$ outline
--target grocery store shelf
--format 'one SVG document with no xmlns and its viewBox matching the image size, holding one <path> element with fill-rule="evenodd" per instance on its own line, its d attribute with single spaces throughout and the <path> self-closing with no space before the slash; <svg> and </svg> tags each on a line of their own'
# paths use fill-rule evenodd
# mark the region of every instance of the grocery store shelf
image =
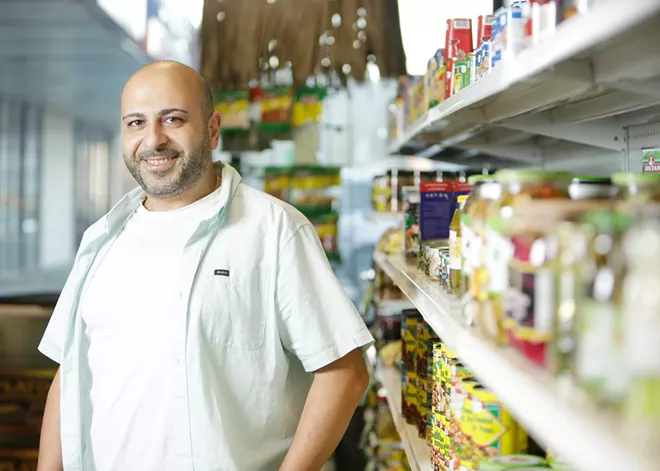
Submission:
<svg viewBox="0 0 660 471">
<path fill-rule="evenodd" d="M 470 369 L 480 381 L 494 392 L 523 426 L 541 443 L 582 471 L 620 471 L 624 469 L 639 471 L 657 471 L 660 467 L 660 453 L 633 437 L 634 431 L 604 411 L 597 410 L 578 388 L 566 382 L 558 380 L 530 363 L 511 349 L 498 347 L 480 339 L 475 330 L 467 326 L 460 312 L 458 298 L 445 294 L 439 283 L 432 282 L 401 256 L 389 256 L 375 252 L 374 260 L 414 303 L 432 328 Z"/>
<path fill-rule="evenodd" d="M 376 369 L 376 377 L 383 385 L 387 393 L 388 402 L 394 421 L 397 430 L 404 446 L 412 471 L 430 471 L 433 469 L 430 462 L 430 450 L 425 441 L 418 436 L 417 429 L 413 426 L 406 423 L 401 413 L 401 374 L 398 370 L 378 365 Z"/>
<path fill-rule="evenodd" d="M 660 73 L 660 59 L 655 52 L 660 35 L 660 3 L 656 0 L 637 0 L 633 9 L 627 0 L 601 0 L 587 13 L 569 19 L 559 25 L 555 34 L 544 41 L 499 64 L 488 76 L 472 84 L 430 110 L 409 126 L 400 138 L 392 142 L 389 151 L 395 153 L 412 142 L 457 147 L 487 153 L 495 157 L 506 156 L 529 165 L 538 165 L 540 161 L 566 154 L 564 150 L 557 152 L 550 146 L 537 142 L 537 136 L 572 142 L 601 150 L 622 151 L 626 149 L 623 128 L 634 123 L 627 116 L 642 109 L 657 108 L 660 103 L 660 87 L 655 79 Z M 501 149 L 504 138 L 499 139 L 496 131 L 489 139 L 477 140 L 492 129 L 517 132 L 522 139 L 507 148 Z M 531 124 L 525 121 L 529 116 L 535 120 Z M 521 150 L 517 153 L 510 148 Z"/>
</svg>

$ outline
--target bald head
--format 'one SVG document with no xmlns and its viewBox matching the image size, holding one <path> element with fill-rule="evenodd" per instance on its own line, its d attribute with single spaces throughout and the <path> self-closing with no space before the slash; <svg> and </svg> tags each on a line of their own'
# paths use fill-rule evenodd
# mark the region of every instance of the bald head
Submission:
<svg viewBox="0 0 660 471">
<path fill-rule="evenodd" d="M 208 178 L 214 179 L 211 154 L 218 144 L 220 133 L 220 115 L 214 112 L 212 92 L 204 78 L 194 69 L 173 61 L 163 61 L 150 64 L 137 71 L 128 81 L 124 88 L 121 99 L 122 119 L 122 139 L 124 159 L 129 171 L 151 197 L 170 198 L 192 191 L 204 182 L 210 168 L 212 174 Z"/>
<path fill-rule="evenodd" d="M 176 61 L 156 61 L 145 66 L 140 69 L 129 79 L 124 88 L 122 95 L 122 102 L 123 104 L 125 94 L 131 91 L 131 87 L 147 85 L 160 78 L 166 77 L 176 84 L 185 85 L 185 90 L 192 95 L 196 95 L 199 102 L 200 109 L 206 119 L 210 118 L 214 111 L 214 102 L 212 90 L 204 77 L 198 72 L 192 68 Z"/>
</svg>

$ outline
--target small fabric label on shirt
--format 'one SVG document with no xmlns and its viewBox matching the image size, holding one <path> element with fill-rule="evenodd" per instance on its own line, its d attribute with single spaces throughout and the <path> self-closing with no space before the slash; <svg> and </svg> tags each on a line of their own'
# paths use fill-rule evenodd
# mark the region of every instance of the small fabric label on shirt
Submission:
<svg viewBox="0 0 660 471">
<path fill-rule="evenodd" d="M 226 269 L 215 269 L 214 271 L 214 275 L 217 276 L 222 276 L 229 277 L 230 272 Z"/>
</svg>

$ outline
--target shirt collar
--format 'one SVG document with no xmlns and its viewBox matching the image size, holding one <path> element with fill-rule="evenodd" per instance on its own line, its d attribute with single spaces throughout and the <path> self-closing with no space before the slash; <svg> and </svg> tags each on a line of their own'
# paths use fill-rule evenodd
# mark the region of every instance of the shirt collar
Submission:
<svg viewBox="0 0 660 471">
<path fill-rule="evenodd" d="M 211 202 L 215 209 L 211 215 L 212 218 L 219 216 L 224 208 L 229 205 L 242 179 L 238 172 L 229 165 L 221 162 L 215 162 L 214 166 L 217 175 L 221 176 L 222 180 L 220 190 L 213 194 Z M 111 233 L 122 228 L 128 219 L 141 204 L 147 195 L 141 187 L 137 187 L 124 196 L 107 214 L 105 227 L 106 233 Z"/>
</svg>

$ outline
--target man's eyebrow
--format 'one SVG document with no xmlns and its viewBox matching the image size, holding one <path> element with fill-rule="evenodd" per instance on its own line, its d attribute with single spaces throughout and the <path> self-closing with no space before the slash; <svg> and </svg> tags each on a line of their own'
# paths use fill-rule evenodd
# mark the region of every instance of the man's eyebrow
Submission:
<svg viewBox="0 0 660 471">
<path fill-rule="evenodd" d="M 159 111 L 158 115 L 163 116 L 173 112 L 178 112 L 188 114 L 188 111 L 178 108 L 168 108 Z M 138 112 L 133 112 L 127 114 L 122 117 L 122 120 L 126 120 L 128 118 L 135 118 L 144 119 L 146 114 Z"/>
</svg>

